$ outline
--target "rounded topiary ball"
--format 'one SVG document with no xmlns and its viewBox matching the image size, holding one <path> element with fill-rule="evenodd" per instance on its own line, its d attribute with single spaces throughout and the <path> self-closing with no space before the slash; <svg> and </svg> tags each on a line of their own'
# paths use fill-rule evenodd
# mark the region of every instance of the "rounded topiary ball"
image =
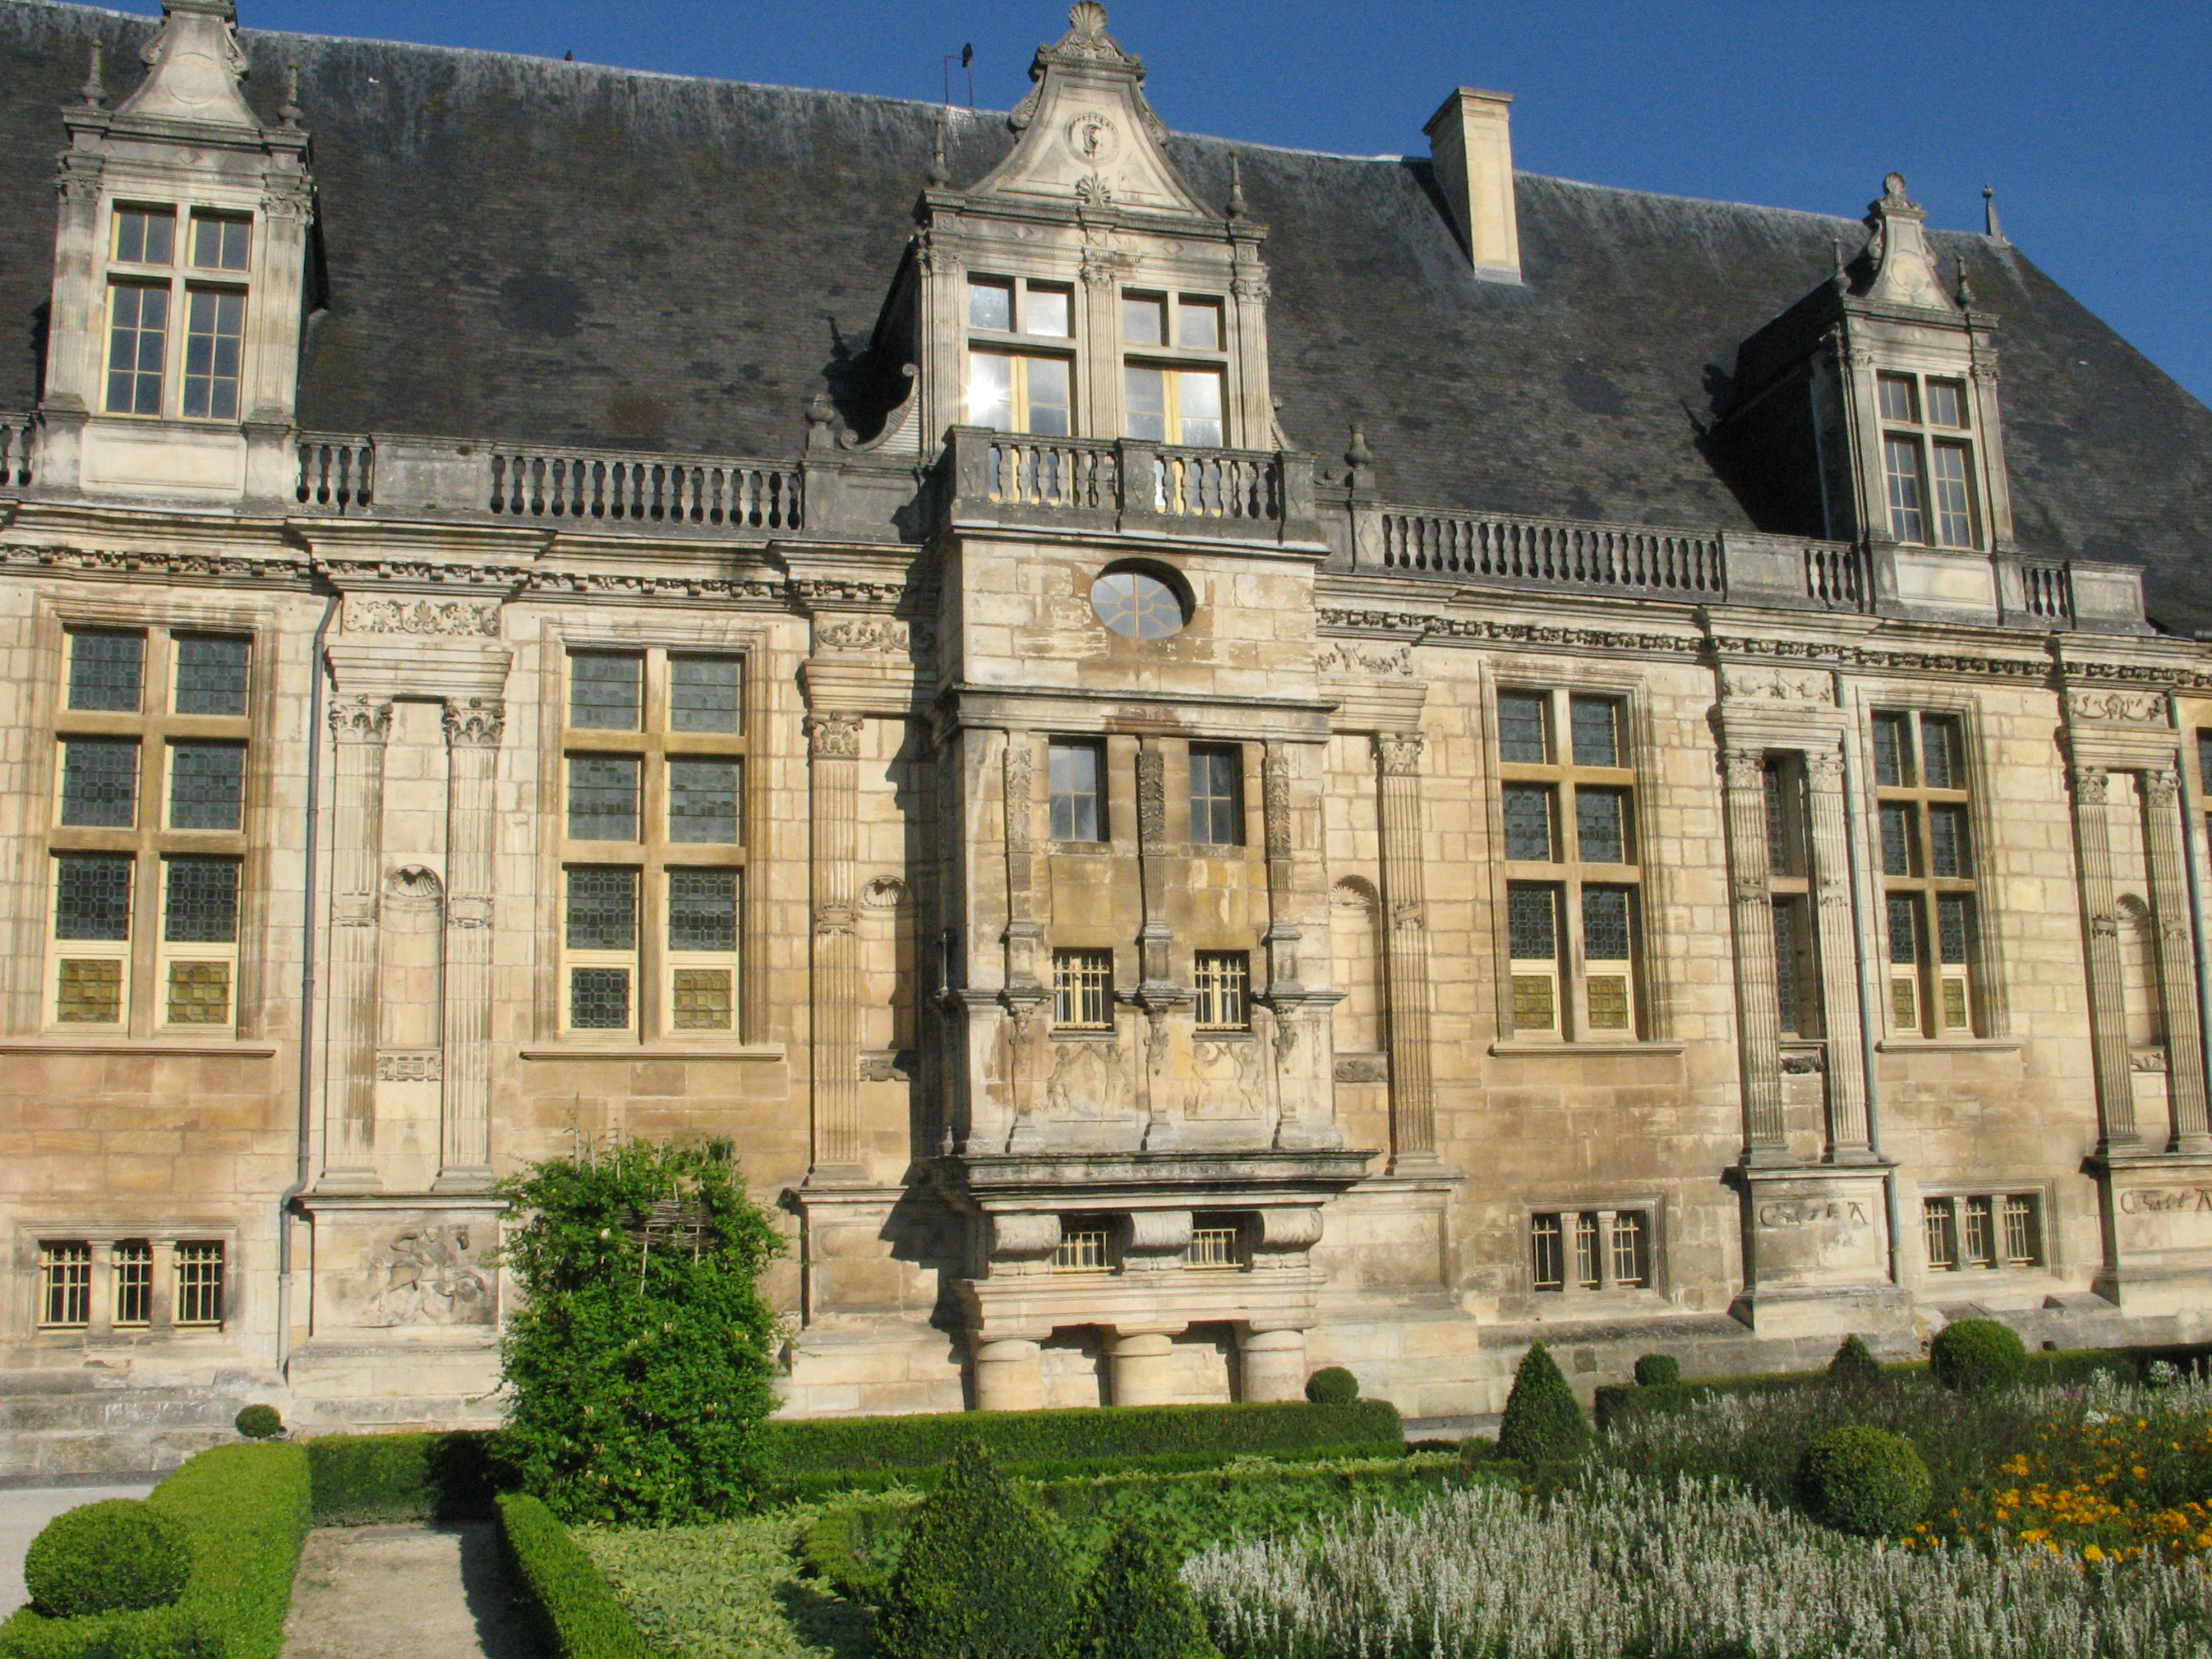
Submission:
<svg viewBox="0 0 2212 1659">
<path fill-rule="evenodd" d="M 1674 1357 L 1662 1354 L 1649 1354 L 1638 1358 L 1635 1362 L 1633 1374 L 1635 1383 L 1640 1387 L 1659 1387 L 1678 1384 L 1680 1380 L 1679 1362 Z"/>
<path fill-rule="evenodd" d="M 267 1439 L 283 1431 L 283 1419 L 275 1408 L 264 1404 L 251 1404 L 240 1410 L 234 1420 L 234 1426 L 240 1434 L 251 1439 Z"/>
<path fill-rule="evenodd" d="M 1931 1371 L 1942 1385 L 1957 1392 L 1979 1392 L 2017 1384 L 2026 1372 L 2027 1353 L 2021 1339 L 2008 1328 L 1992 1320 L 1968 1319 L 1948 1325 L 1934 1338 L 1929 1354 Z"/>
<path fill-rule="evenodd" d="M 1931 1486 L 1929 1473 L 1917 1449 L 1903 1437 L 1875 1428 L 1855 1425 L 1836 1430 L 1810 1443 L 1802 1455 L 1796 1473 L 1800 1494 L 1813 1517 L 1838 1530 L 1863 1536 L 1899 1534 L 1916 1523 L 1926 1507 Z"/>
<path fill-rule="evenodd" d="M 1328 1406 L 1340 1406 L 1356 1403 L 1359 1397 L 1358 1383 L 1353 1373 L 1346 1368 L 1332 1366 L 1316 1370 L 1310 1377 L 1306 1385 L 1306 1397 L 1311 1403 Z"/>
<path fill-rule="evenodd" d="M 48 1524 L 30 1546 L 24 1560 L 23 1577 L 33 1606 L 43 1615 L 58 1618 L 154 1607 L 174 1601 L 184 1590 L 191 1564 L 190 1545 L 177 1522 L 142 1499 L 109 1499 L 68 1510 Z"/>
</svg>

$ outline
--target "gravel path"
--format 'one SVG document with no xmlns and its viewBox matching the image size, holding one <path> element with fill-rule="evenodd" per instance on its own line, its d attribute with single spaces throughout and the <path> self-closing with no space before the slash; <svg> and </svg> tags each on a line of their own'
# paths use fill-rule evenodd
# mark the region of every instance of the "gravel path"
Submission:
<svg viewBox="0 0 2212 1659">
<path fill-rule="evenodd" d="M 521 1608 L 517 1607 L 493 1526 L 482 1522 L 446 1526 L 385 1526 L 318 1528 L 309 1534 L 295 1585 L 282 1659 L 539 1659 L 540 1650 Z"/>
</svg>

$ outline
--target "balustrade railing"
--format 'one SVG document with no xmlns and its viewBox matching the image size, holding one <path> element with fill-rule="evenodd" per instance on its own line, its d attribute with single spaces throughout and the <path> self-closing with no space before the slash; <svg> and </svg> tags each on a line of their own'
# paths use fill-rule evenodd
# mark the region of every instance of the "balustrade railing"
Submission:
<svg viewBox="0 0 2212 1659">
<path fill-rule="evenodd" d="M 572 451 L 546 452 L 495 449 L 488 460 L 489 511 L 512 519 L 552 519 L 716 526 L 740 530 L 795 530 L 802 525 L 801 485 L 797 468 L 769 462 L 670 459 Z"/>
<path fill-rule="evenodd" d="M 1294 519 L 1311 519 L 1312 505 L 1294 500 L 1292 468 L 1306 465 L 1305 459 L 1265 452 L 1172 447 L 1142 440 L 1104 440 L 1003 433 L 977 428 L 956 428 L 952 435 L 951 462 L 956 497 L 966 502 L 1059 512 L 1094 514 L 1121 521 L 1161 518 L 1186 521 L 1194 532 L 1206 522 L 1209 535 L 1249 528 L 1276 536 Z"/>
<path fill-rule="evenodd" d="M 299 473 L 295 498 L 302 505 L 337 508 L 340 512 L 366 508 L 374 502 L 374 444 L 368 437 L 301 434 L 297 447 Z"/>
<path fill-rule="evenodd" d="M 1867 609 L 1869 580 L 1865 554 L 1856 545 L 1842 543 L 1810 543 L 1803 548 L 1803 562 L 1806 596 L 1827 609 L 1857 611 Z"/>
<path fill-rule="evenodd" d="M 1654 529 L 1496 515 L 1450 514 L 1385 508 L 1381 514 L 1381 561 L 1384 569 L 1518 583 L 1553 583 L 1716 598 L 1725 592 L 1725 567 L 1719 538 Z"/>
<path fill-rule="evenodd" d="M 1162 448 L 1152 454 L 1156 483 L 1152 504 L 1155 510 L 1173 516 L 1206 517 L 1270 523 L 1280 522 L 1284 515 L 1280 459 L 1273 454 L 1230 451 Z"/>
<path fill-rule="evenodd" d="M 0 487 L 27 486 L 33 482 L 33 453 L 36 427 L 33 417 L 27 414 L 0 414 Z"/>
<path fill-rule="evenodd" d="M 2026 611 L 2031 617 L 2058 625 L 2070 625 L 2075 620 L 2075 610 L 2070 570 L 2067 564 L 2021 562 L 2021 569 Z"/>
<path fill-rule="evenodd" d="M 1076 510 L 1113 510 L 1120 499 L 1118 458 L 1113 448 L 1065 440 L 1010 436 L 992 440 L 986 453 L 985 481 L 988 499 L 998 502 Z"/>
</svg>

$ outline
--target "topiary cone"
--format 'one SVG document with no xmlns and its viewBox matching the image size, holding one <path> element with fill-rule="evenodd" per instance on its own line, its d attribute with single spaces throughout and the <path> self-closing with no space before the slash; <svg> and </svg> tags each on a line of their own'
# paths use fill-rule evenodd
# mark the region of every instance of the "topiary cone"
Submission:
<svg viewBox="0 0 2212 1659">
<path fill-rule="evenodd" d="M 1065 1637 L 1073 1599 L 1066 1564 L 1050 1522 L 1036 1505 L 1002 1477 L 981 1443 L 970 1438 L 957 1447 L 935 1490 L 918 1506 L 876 1626 L 879 1647 L 893 1659 L 1053 1659 Z"/>
<path fill-rule="evenodd" d="M 1578 1457 L 1588 1449 L 1590 1427 L 1569 1385 L 1542 1344 L 1533 1344 L 1519 1366 L 1501 1425 L 1498 1449 L 1501 1456 L 1530 1463 Z"/>
<path fill-rule="evenodd" d="M 1118 1531 L 1079 1597 L 1066 1654 L 1068 1659 L 1220 1659 L 1206 1625 L 1168 1553 L 1150 1535 L 1127 1528 Z"/>
<path fill-rule="evenodd" d="M 1863 1340 L 1857 1334 L 1850 1334 L 1842 1343 L 1827 1367 L 1826 1376 L 1830 1382 L 1842 1386 L 1867 1387 L 1880 1383 L 1884 1379 L 1881 1367 Z"/>
</svg>

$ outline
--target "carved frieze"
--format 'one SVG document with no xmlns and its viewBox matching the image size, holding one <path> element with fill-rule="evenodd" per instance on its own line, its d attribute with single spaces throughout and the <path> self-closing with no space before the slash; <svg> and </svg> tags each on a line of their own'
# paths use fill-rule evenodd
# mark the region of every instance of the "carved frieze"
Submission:
<svg viewBox="0 0 2212 1659">
<path fill-rule="evenodd" d="M 1325 630 L 1352 633 L 1420 634 L 1426 643 L 1455 641 L 1575 648 L 1626 650 L 1691 657 L 1701 654 L 1705 646 L 1698 635 L 1632 632 L 1543 624 L 1508 623 L 1488 617 L 1457 617 L 1390 611 L 1322 608 L 1317 619 Z"/>
<path fill-rule="evenodd" d="M 1323 644 L 1316 655 L 1316 672 L 1327 675 L 1367 677 L 1411 677 L 1413 673 L 1413 641 L 1404 641 L 1392 650 L 1363 649 L 1355 641 L 1338 641 Z"/>
<path fill-rule="evenodd" d="M 347 632 L 455 637 L 496 637 L 500 631 L 501 601 L 382 598 L 362 593 L 348 593 L 343 605 L 343 624 Z"/>
<path fill-rule="evenodd" d="M 2136 724 L 2164 722 L 2166 713 L 2166 696 L 2159 691 L 2089 690 L 2075 689 L 2066 693 L 2066 709 L 2069 720 Z"/>
<path fill-rule="evenodd" d="M 1832 704 L 1834 700 L 1832 677 L 1814 671 L 1800 671 L 1767 665 L 1725 661 L 1721 665 L 1722 694 L 1727 698 Z"/>
<path fill-rule="evenodd" d="M 352 1285 L 352 1324 L 371 1328 L 489 1325 L 495 1316 L 492 1270 L 485 1263 L 488 1229 L 426 1222 L 399 1229 L 372 1243 L 362 1253 L 361 1273 Z"/>
<path fill-rule="evenodd" d="M 443 1058 L 441 1049 L 386 1048 L 377 1051 L 376 1073 L 378 1080 L 386 1082 L 434 1082 L 443 1079 Z"/>
</svg>

